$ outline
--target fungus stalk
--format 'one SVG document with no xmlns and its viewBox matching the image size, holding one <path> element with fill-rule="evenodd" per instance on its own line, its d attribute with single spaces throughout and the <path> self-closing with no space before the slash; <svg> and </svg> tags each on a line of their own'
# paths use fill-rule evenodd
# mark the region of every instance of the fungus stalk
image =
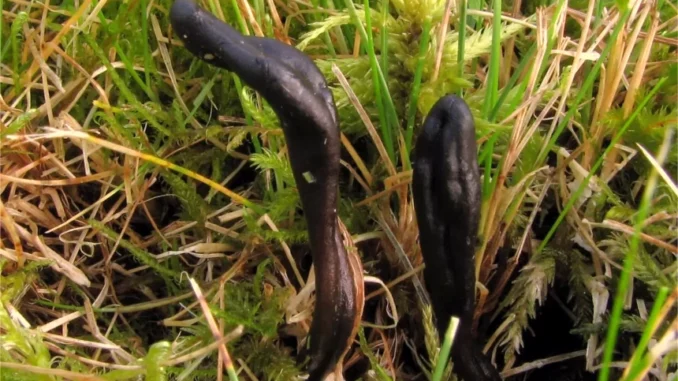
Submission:
<svg viewBox="0 0 678 381">
<path fill-rule="evenodd" d="M 197 6 L 193 0 L 176 0 L 170 14 L 173 27 L 187 49 L 194 55 L 208 63 L 235 73 L 249 86 L 261 94 L 269 103 L 280 120 L 307 224 L 316 278 L 316 303 L 310 331 L 310 350 L 309 381 L 320 381 L 333 372 L 340 377 L 341 363 L 357 333 L 364 303 L 364 295 L 361 264 L 355 255 L 346 251 L 341 233 L 337 214 L 340 147 L 339 123 L 333 98 L 324 78 L 311 59 L 298 50 L 273 39 L 249 36 L 244 36 L 231 27 Z"/>
</svg>

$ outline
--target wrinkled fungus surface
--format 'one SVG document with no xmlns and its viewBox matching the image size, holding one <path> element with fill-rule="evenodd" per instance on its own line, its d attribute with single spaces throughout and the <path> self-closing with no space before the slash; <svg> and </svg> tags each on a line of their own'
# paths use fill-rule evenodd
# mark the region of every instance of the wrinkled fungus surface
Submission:
<svg viewBox="0 0 678 381">
<path fill-rule="evenodd" d="M 472 326 L 475 300 L 475 249 L 481 206 L 481 192 L 473 116 L 465 102 L 457 96 L 449 95 L 440 99 L 433 107 L 427 116 L 421 133 L 418 138 L 414 152 L 413 191 L 415 209 L 420 232 L 420 243 L 426 267 L 424 271 L 425 283 L 431 298 L 438 331 L 442 338 L 453 315 L 460 319 L 452 351 L 455 372 L 467 381 L 501 380 L 499 374 L 474 340 L 472 333 Z"/>
</svg>

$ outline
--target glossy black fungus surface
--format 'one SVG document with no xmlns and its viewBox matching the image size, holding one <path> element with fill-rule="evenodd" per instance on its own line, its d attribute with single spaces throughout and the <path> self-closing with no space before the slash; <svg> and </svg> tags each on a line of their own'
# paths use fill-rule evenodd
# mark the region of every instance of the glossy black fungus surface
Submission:
<svg viewBox="0 0 678 381">
<path fill-rule="evenodd" d="M 420 232 L 420 243 L 425 264 L 424 274 L 426 286 L 430 295 L 441 340 L 453 315 L 460 319 L 452 351 L 455 372 L 466 381 L 501 380 L 499 374 L 474 340 L 471 330 L 475 303 L 475 247 L 480 216 L 481 192 L 473 116 L 465 102 L 457 96 L 449 95 L 440 99 L 433 107 L 427 116 L 422 131 L 417 140 L 414 155 L 413 192 L 416 215 Z"/>
<path fill-rule="evenodd" d="M 310 334 L 310 350 L 309 381 L 323 380 L 335 367 L 345 354 L 355 335 L 354 328 L 362 308 L 357 300 L 355 276 L 344 247 L 337 223 L 338 180 L 340 161 L 340 136 L 338 119 L 332 95 L 323 76 L 311 59 L 298 50 L 273 39 L 244 36 L 189 0 L 177 0 L 173 5 L 170 15 L 173 27 L 187 49 L 204 61 L 235 73 L 249 86 L 257 91 L 268 101 L 280 120 L 286 140 L 291 164 L 307 222 L 316 276 L 316 303 Z"/>
</svg>

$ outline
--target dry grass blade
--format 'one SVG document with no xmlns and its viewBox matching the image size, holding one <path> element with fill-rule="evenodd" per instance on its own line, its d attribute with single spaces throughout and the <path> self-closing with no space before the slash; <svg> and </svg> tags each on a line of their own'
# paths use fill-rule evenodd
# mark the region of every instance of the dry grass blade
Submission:
<svg viewBox="0 0 678 381">
<path fill-rule="evenodd" d="M 85 0 L 78 8 L 68 20 L 63 23 L 60 30 L 52 40 L 46 43 L 41 55 L 42 60 L 47 60 L 54 50 L 65 36 L 71 29 L 80 17 L 84 14 L 86 10 L 90 9 L 91 0 Z M 31 78 L 36 72 L 40 66 L 39 61 L 34 61 L 23 77 L 24 79 L 24 83 L 29 83 Z M 10 102 L 12 98 L 10 95 Z"/>
<path fill-rule="evenodd" d="M 300 273 L 289 247 L 285 241 L 281 239 L 281 244 L 286 257 L 298 281 L 302 288 L 305 284 L 304 280 Z M 260 225 L 264 223 L 272 230 L 276 232 L 280 232 L 278 228 L 268 215 L 264 215 L 259 219 L 258 224 Z"/>
<path fill-rule="evenodd" d="M 352 328 L 366 327 L 340 363 L 351 373 L 369 364 L 369 373 L 355 376 L 404 380 L 431 375 L 441 351 L 421 272 L 424 268 L 411 192 L 411 153 L 405 146 L 416 141 L 424 111 L 445 94 L 460 93 L 474 114 L 482 185 L 474 327 L 483 349 L 506 377 L 534 380 L 576 377 L 600 370 L 604 330 L 616 324 L 616 308 L 623 306 L 620 325 L 611 376 L 665 380 L 675 371 L 676 297 L 678 189 L 675 180 L 676 60 L 678 7 L 670 1 L 585 2 L 516 0 L 497 8 L 498 1 L 468 4 L 462 19 L 453 0 L 323 1 L 242 0 L 200 1 L 195 2 L 246 35 L 272 38 L 305 50 L 327 80 L 342 128 L 338 213 L 360 301 L 372 299 Z M 254 380 L 303 380 L 306 365 L 298 364 L 313 316 L 316 284 L 325 278 L 311 265 L 304 216 L 289 168 L 287 146 L 274 111 L 236 77 L 190 56 L 171 26 L 169 10 L 175 0 L 118 2 L 84 0 L 59 6 L 16 0 L 4 6 L 0 74 L 0 329 L 4 351 L 0 363 L 4 378 L 89 380 L 227 378 Z M 623 274 L 629 274 L 631 287 L 626 298 L 613 296 Z M 637 260 L 626 273 L 624 256 L 638 242 Z M 654 189 L 652 200 L 639 202 L 641 193 Z M 662 176 L 655 189 L 647 174 Z M 557 356 L 539 359 L 531 354 L 546 353 Z M 641 212 L 647 215 L 643 223 L 633 221 Z M 635 331 L 646 322 L 640 342 Z M 442 379 L 453 379 L 452 366 Z M 535 340 L 522 339 L 531 330 Z"/>
<path fill-rule="evenodd" d="M 667 186 L 668 185 L 675 196 L 678 196 L 678 188 L 672 179 L 666 171 L 648 151 L 642 146 L 638 145 L 640 150 L 648 161 L 649 161 L 665 182 Z"/>
<path fill-rule="evenodd" d="M 625 233 L 631 236 L 635 233 L 633 227 L 627 225 L 613 220 L 605 220 L 601 223 L 597 223 L 587 222 L 590 226 L 594 227 L 598 227 L 605 228 Z M 678 255 L 678 246 L 672 245 L 648 234 L 644 233 L 640 233 L 640 238 L 644 241 L 651 244 L 664 249 L 674 254 Z"/>
<path fill-rule="evenodd" d="M 236 329 L 224 336 L 220 339 L 208 345 L 193 352 L 191 352 L 185 355 L 175 357 L 170 360 L 164 362 L 163 365 L 168 366 L 174 366 L 186 362 L 190 361 L 194 359 L 202 357 L 211 352 L 215 350 L 220 348 L 229 342 L 239 337 L 243 333 L 244 329 L 243 325 L 239 325 Z"/>
<path fill-rule="evenodd" d="M 422 264 L 418 266 L 411 271 L 405 273 L 394 279 L 386 284 L 381 288 L 372 292 L 365 297 L 365 300 L 368 300 L 378 296 L 388 291 L 393 288 L 398 284 L 412 277 L 416 276 L 424 269 L 425 265 Z"/>
<path fill-rule="evenodd" d="M 195 295 L 198 300 L 200 306 L 214 339 L 220 343 L 218 349 L 222 363 L 226 369 L 233 369 L 233 364 L 226 348 L 222 333 L 213 316 L 202 292 L 199 286 L 194 279 L 189 277 L 189 281 Z"/>
<path fill-rule="evenodd" d="M 0 198 L 0 221 L 2 221 L 2 225 L 0 226 L 2 229 L 9 237 L 14 247 L 16 257 L 16 261 L 19 268 L 23 267 L 25 261 L 23 251 L 23 246 L 21 242 L 20 238 L 15 227 L 15 223 L 10 214 L 8 213 L 2 200 Z"/>
<path fill-rule="evenodd" d="M 102 146 L 118 152 L 144 160 L 160 166 L 166 168 L 174 170 L 193 178 L 206 184 L 226 195 L 235 201 L 247 206 L 254 206 L 250 201 L 210 179 L 202 175 L 185 169 L 155 156 L 147 154 L 98 138 L 86 133 L 77 131 L 61 131 L 52 129 L 48 129 L 47 133 L 33 136 L 34 139 L 42 139 L 65 138 L 82 139 L 90 143 Z"/>
<path fill-rule="evenodd" d="M 44 258 L 54 262 L 51 266 L 56 271 L 63 274 L 77 284 L 83 286 L 90 286 L 91 282 L 83 272 L 49 247 L 43 241 L 37 234 L 31 234 L 29 231 L 18 225 L 15 225 L 15 228 L 21 238 L 25 241 L 29 243 L 43 254 Z"/>
<path fill-rule="evenodd" d="M 75 372 L 59 369 L 44 368 L 44 367 L 22 364 L 6 362 L 0 362 L 0 369 L 19 370 L 32 373 L 37 375 L 56 376 L 78 381 L 106 381 L 106 379 L 104 378 L 92 375 L 85 375 Z"/>
<path fill-rule="evenodd" d="M 393 320 L 393 323 L 388 325 L 380 325 L 364 322 L 363 320 L 362 325 L 368 327 L 382 329 L 391 329 L 396 328 L 399 320 L 396 304 L 392 294 L 387 285 L 380 279 L 375 277 L 369 276 L 365 276 L 363 280 L 367 283 L 375 283 L 382 287 L 379 288 L 380 294 L 385 292 L 388 303 L 390 311 L 390 316 Z M 376 293 L 372 293 L 371 295 L 376 296 Z M 367 300 L 369 295 L 364 299 Z"/>
<path fill-rule="evenodd" d="M 101 180 L 114 174 L 114 171 L 105 171 L 93 175 L 70 179 L 56 180 L 36 180 L 26 179 L 4 174 L 0 174 L 0 178 L 10 183 L 14 183 L 26 185 L 49 186 L 64 186 L 80 184 Z"/>
<path fill-rule="evenodd" d="M 374 181 L 372 176 L 367 168 L 365 163 L 355 149 L 348 138 L 346 137 L 344 133 L 341 133 L 341 141 L 345 148 L 356 164 L 367 185 L 366 191 L 370 192 L 372 186 Z"/>
<path fill-rule="evenodd" d="M 501 373 L 502 377 L 506 378 L 514 376 L 523 373 L 528 372 L 531 370 L 538 369 L 547 365 L 565 361 L 579 357 L 585 356 L 586 352 L 585 350 L 581 350 L 570 353 L 559 355 L 554 356 L 538 360 L 504 371 Z"/>
<path fill-rule="evenodd" d="M 439 73 L 442 60 L 445 39 L 449 26 L 449 20 L 452 7 L 455 2 L 451 0 L 447 0 L 444 9 L 443 18 L 439 26 L 440 32 L 438 46 L 436 52 L 436 56 L 434 69 L 431 80 L 433 83 L 437 80 Z"/>
<path fill-rule="evenodd" d="M 396 170 L 391 161 L 380 137 L 365 110 L 361 104 L 355 93 L 352 89 L 348 81 L 337 65 L 333 63 L 332 67 L 332 71 L 339 81 L 342 87 L 348 96 L 351 103 L 356 109 L 378 151 L 380 156 L 390 175 L 396 175 Z"/>
</svg>

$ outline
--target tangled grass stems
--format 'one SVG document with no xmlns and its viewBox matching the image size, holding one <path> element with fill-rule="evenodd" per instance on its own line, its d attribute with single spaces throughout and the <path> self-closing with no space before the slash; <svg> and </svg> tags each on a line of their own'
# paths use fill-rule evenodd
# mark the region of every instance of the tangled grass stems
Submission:
<svg viewBox="0 0 678 381">
<path fill-rule="evenodd" d="M 499 2 L 429 0 L 331 1 L 199 1 L 204 7 L 245 34 L 272 37 L 301 49 L 320 66 L 337 103 L 342 129 L 342 180 L 338 212 L 356 241 L 367 276 L 379 278 L 389 291 L 368 284 L 369 312 L 357 343 L 346 357 L 347 370 L 356 371 L 366 364 L 371 375 L 384 381 L 433 374 L 442 354 L 422 282 L 422 264 L 411 196 L 410 151 L 427 110 L 445 93 L 462 94 L 475 115 L 483 186 L 482 233 L 478 250 L 477 335 L 505 379 L 546 379 L 558 363 L 578 377 L 590 373 L 602 378 L 666 380 L 678 365 L 668 345 L 675 330 L 676 249 L 678 148 L 666 133 L 677 126 L 675 7 L 667 1 L 572 2 L 558 0 Z M 232 75 L 217 72 L 185 53 L 166 16 L 172 0 L 125 2 L 62 2 L 58 6 L 2 0 L 3 21 L 0 25 L 0 329 L 2 375 L 22 379 L 189 380 L 240 379 L 298 379 L 305 371 L 297 350 L 305 346 L 313 306 L 305 230 L 281 130 L 269 105 Z M 540 322 L 571 316 L 544 334 Z M 189 277 L 205 292 L 197 301 Z M 223 363 L 224 348 L 231 358 L 230 368 Z"/>
<path fill-rule="evenodd" d="M 624 260 L 624 265 L 612 308 L 610 322 L 606 338 L 602 366 L 598 378 L 599 381 L 607 381 L 610 373 L 609 367 L 617 340 L 619 326 L 624 303 L 631 278 L 631 273 L 638 250 L 640 242 L 640 233 L 648 215 L 649 215 L 650 206 L 659 176 L 657 171 L 653 168 L 648 178 L 634 223 L 634 233 L 631 238 L 629 250 L 626 254 Z M 665 159 L 668 153 L 668 149 L 671 131 L 667 131 L 667 135 L 656 162 L 662 163 Z M 658 92 L 665 81 L 661 79 L 644 100 L 639 105 L 639 109 L 651 99 L 652 94 Z M 627 122 L 615 138 L 623 133 L 630 123 Z"/>
</svg>

